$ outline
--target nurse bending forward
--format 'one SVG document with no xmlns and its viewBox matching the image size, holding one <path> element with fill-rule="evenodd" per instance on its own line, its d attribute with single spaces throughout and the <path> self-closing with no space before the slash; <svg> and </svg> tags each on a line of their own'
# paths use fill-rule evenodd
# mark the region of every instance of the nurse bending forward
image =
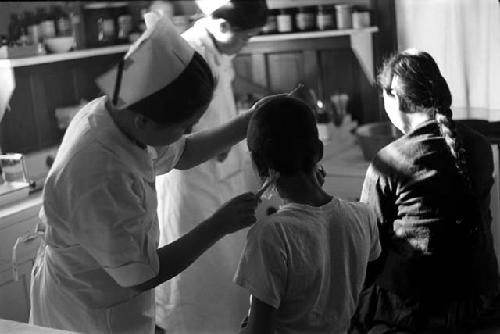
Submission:
<svg viewBox="0 0 500 334">
<path fill-rule="evenodd" d="M 158 227 L 155 176 L 175 169 L 189 169 L 224 151 L 244 138 L 250 113 L 245 114 L 217 128 L 184 136 L 185 130 L 193 126 L 202 115 L 212 98 L 214 80 L 207 64 L 176 32 L 169 19 L 147 16 L 147 31 L 131 48 L 118 68 L 110 71 L 97 81 L 106 95 L 89 103 L 76 115 L 67 130 L 46 182 L 41 217 L 45 227 L 45 238 L 32 273 L 30 323 L 38 325 L 86 333 L 154 333 L 154 287 L 180 273 L 207 249 L 224 236 L 252 224 L 255 220 L 254 213 L 258 200 L 254 194 L 248 193 L 232 199 L 210 217 L 179 239 L 158 249 Z"/>
</svg>

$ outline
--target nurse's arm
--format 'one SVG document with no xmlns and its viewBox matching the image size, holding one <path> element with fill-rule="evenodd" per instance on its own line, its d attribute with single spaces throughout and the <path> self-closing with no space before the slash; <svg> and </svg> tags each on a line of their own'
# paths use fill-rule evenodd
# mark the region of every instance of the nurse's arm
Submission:
<svg viewBox="0 0 500 334">
<path fill-rule="evenodd" d="M 176 169 L 185 170 L 196 166 L 208 160 L 221 153 L 226 152 L 233 146 L 245 138 L 249 121 L 252 113 L 251 111 L 247 111 L 234 119 L 221 126 L 208 130 L 200 131 L 186 136 L 186 139 L 184 151 L 175 167 Z"/>
<path fill-rule="evenodd" d="M 250 311 L 248 318 L 248 322 L 246 326 L 240 330 L 240 334 L 270 334 L 274 333 L 274 330 L 276 318 L 276 309 L 272 306 L 260 300 L 252 295 L 252 301 Z"/>
<path fill-rule="evenodd" d="M 255 210 L 259 202 L 259 198 L 254 194 L 249 192 L 238 196 L 232 199 L 226 203 L 209 218 L 198 225 L 193 229 L 182 237 L 171 243 L 158 249 L 157 252 L 159 260 L 159 271 L 158 275 L 143 283 L 133 286 L 132 289 L 139 291 L 145 291 L 153 288 L 176 276 L 184 270 L 217 241 L 226 235 L 232 233 L 249 226 L 255 222 Z"/>
<path fill-rule="evenodd" d="M 132 287 L 132 289 L 142 292 L 153 288 L 176 276 L 184 270 L 217 241 L 223 237 L 224 233 L 219 229 L 215 228 L 210 220 L 206 220 L 181 238 L 169 244 L 158 249 L 157 252 L 159 259 L 159 272 L 157 276 L 143 283 Z"/>
</svg>

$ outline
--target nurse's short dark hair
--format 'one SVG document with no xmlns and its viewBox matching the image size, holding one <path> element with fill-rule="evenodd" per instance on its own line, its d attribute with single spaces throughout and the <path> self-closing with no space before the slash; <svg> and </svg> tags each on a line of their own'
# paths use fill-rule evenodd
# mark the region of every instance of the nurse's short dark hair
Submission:
<svg viewBox="0 0 500 334">
<path fill-rule="evenodd" d="M 265 0 L 232 0 L 227 4 L 220 7 L 212 13 L 212 17 L 224 19 L 230 23 L 232 27 L 244 30 L 247 30 L 261 27 L 265 25 L 269 11 Z"/>
<path fill-rule="evenodd" d="M 292 175 L 302 172 L 308 173 L 312 171 L 318 161 L 323 157 L 323 147 L 318 135 L 314 113 L 306 103 L 294 97 L 283 95 L 272 98 L 256 108 L 249 123 L 247 134 L 247 144 L 253 160 L 261 177 L 267 177 L 269 168 L 273 169 L 284 175 Z"/>
<path fill-rule="evenodd" d="M 206 109 L 212 99 L 215 86 L 215 81 L 210 67 L 199 53 L 195 52 L 190 62 L 181 74 L 173 81 L 165 87 L 128 107 L 129 110 L 145 116 L 154 121 L 161 124 L 166 124 L 179 123 L 187 120 L 193 116 L 202 108 Z"/>
</svg>

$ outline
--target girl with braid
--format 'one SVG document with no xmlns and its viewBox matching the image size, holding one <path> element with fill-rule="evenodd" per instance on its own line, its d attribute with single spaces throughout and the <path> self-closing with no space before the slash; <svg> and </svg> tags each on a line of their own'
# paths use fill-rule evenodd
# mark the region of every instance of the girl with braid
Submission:
<svg viewBox="0 0 500 334">
<path fill-rule="evenodd" d="M 447 333 L 473 327 L 483 320 L 498 292 L 498 272 L 491 234 L 490 191 L 493 181 L 493 164 L 490 146 L 486 139 L 475 131 L 453 121 L 450 107 L 452 99 L 446 80 L 442 76 L 434 59 L 426 52 L 407 50 L 387 60 L 378 78 L 383 91 L 385 109 L 392 123 L 405 134 L 381 150 L 368 168 L 360 200 L 373 206 L 378 216 L 382 253 L 381 257 L 371 265 L 351 328 L 352 333 L 421 333 L 426 332 Z"/>
</svg>

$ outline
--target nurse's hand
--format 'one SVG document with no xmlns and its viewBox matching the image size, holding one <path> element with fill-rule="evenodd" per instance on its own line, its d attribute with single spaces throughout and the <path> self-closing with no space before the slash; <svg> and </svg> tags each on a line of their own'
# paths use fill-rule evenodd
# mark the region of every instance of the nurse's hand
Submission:
<svg viewBox="0 0 500 334">
<path fill-rule="evenodd" d="M 227 234 L 233 233 L 241 229 L 251 225 L 256 222 L 255 211 L 260 201 L 254 193 L 248 192 L 232 199 L 227 202 L 219 209 L 215 212 L 211 218 L 218 227 L 222 233 Z"/>
</svg>

